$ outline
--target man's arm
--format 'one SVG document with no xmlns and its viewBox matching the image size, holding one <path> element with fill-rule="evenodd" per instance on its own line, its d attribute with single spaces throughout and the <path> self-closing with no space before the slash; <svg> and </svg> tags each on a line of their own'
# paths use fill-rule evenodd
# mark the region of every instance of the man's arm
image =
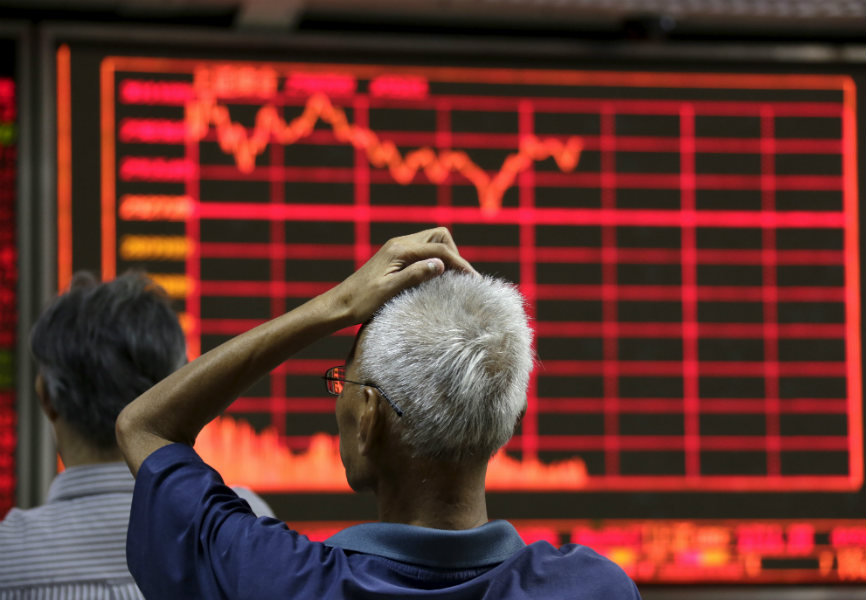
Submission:
<svg viewBox="0 0 866 600">
<path fill-rule="evenodd" d="M 337 286 L 297 308 L 232 339 L 203 355 L 160 382 L 127 406 L 118 417 L 116 427 L 118 444 L 132 472 L 136 476 L 143 461 L 155 450 L 175 442 L 192 445 L 200 430 L 257 380 L 303 347 L 342 328 L 366 321 L 381 305 L 401 291 L 441 274 L 445 268 L 474 271 L 459 254 L 449 232 L 442 227 L 390 240 L 360 269 Z"/>
</svg>

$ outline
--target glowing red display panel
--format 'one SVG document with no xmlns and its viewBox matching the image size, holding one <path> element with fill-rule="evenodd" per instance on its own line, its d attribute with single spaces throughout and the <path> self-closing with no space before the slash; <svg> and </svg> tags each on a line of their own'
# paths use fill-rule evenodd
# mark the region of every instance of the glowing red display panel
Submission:
<svg viewBox="0 0 866 600">
<path fill-rule="evenodd" d="M 17 321 L 16 291 L 17 287 L 17 253 L 15 243 L 15 222 L 17 155 L 17 123 L 15 85 L 13 79 L 0 76 L 0 520 L 15 503 L 16 480 L 14 459 L 17 440 L 14 383 L 14 357 Z"/>
<path fill-rule="evenodd" d="M 226 62 L 110 57 L 101 61 L 101 263 L 104 278 L 130 266 L 147 267 L 180 301 L 193 355 L 338 282 L 391 234 L 442 223 L 452 228 L 465 256 L 485 270 L 518 281 L 534 315 L 540 364 L 531 383 L 528 415 L 489 479 L 492 490 L 705 490 L 746 491 L 859 490 L 863 479 L 859 268 L 854 85 L 843 76 L 594 72 Z M 233 444 L 199 441 L 202 452 L 258 490 L 346 490 L 330 424 L 319 426 L 334 405 L 315 392 L 289 393 L 299 379 L 319 375 L 342 358 L 312 353 L 286 361 L 263 386 L 232 406 L 236 417 L 265 416 L 271 429 L 261 434 L 231 419 L 213 427 L 210 435 Z M 60 278 L 72 272 L 71 229 L 62 227 L 70 213 L 60 186 Z M 286 464 L 258 480 L 254 463 L 264 450 Z M 293 476 L 292 469 L 318 474 L 313 478 Z M 233 448 L 230 456 L 217 456 L 220 445 Z M 314 425 L 299 432 L 297 421 Z"/>
</svg>

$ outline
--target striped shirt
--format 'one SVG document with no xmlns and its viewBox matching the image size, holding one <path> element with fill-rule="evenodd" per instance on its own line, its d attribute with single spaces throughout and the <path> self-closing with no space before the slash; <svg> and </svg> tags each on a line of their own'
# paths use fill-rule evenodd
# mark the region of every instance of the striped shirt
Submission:
<svg viewBox="0 0 866 600">
<path fill-rule="evenodd" d="M 0 524 L 0 600 L 139 600 L 143 597 L 127 568 L 126 541 L 130 510 L 135 482 L 126 464 L 118 462 L 72 467 L 57 475 L 51 485 L 45 505 L 27 510 L 12 509 Z M 255 515 L 274 517 L 270 507 L 252 491 L 244 488 L 233 488 L 246 501 Z"/>
<path fill-rule="evenodd" d="M 45 505 L 27 510 L 13 509 L 0 524 L 0 600 L 138 600 L 143 598 L 128 570 L 125 555 L 127 530 L 134 480 L 125 463 L 107 463 L 68 468 L 53 480 Z"/>
</svg>

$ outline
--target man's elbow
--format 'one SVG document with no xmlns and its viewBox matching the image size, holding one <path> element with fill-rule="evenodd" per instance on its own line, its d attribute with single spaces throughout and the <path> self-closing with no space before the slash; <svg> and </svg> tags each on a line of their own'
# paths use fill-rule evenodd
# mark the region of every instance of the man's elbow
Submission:
<svg viewBox="0 0 866 600">
<path fill-rule="evenodd" d="M 135 401 L 122 410 L 115 423 L 115 434 L 118 446 L 132 474 L 136 476 L 140 467 L 150 454 L 164 446 L 172 444 L 173 438 L 156 432 L 153 422 L 148 420 L 148 416 Z M 184 438 L 174 440 L 179 441 Z"/>
<path fill-rule="evenodd" d="M 118 447 L 126 458 L 128 456 L 128 452 L 132 445 L 131 440 L 135 437 L 136 431 L 136 422 L 129 404 L 120 412 L 115 423 L 115 435 Z"/>
</svg>

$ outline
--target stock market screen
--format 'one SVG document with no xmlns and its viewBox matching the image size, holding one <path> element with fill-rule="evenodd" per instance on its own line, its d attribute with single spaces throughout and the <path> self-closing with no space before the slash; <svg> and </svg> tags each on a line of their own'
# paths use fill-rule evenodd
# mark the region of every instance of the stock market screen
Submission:
<svg viewBox="0 0 866 600">
<path fill-rule="evenodd" d="M 527 413 L 513 439 L 491 460 L 487 481 L 492 516 L 512 519 L 525 539 L 583 543 L 614 559 L 639 582 L 866 582 L 866 552 L 861 335 L 858 115 L 855 78 L 845 73 L 747 71 L 693 72 L 671 65 L 601 69 L 598 64 L 525 68 L 470 56 L 463 61 L 355 55 L 317 57 L 313 51 L 245 60 L 211 48 L 171 52 L 157 46 L 112 53 L 83 43 L 57 47 L 58 284 L 62 289 L 76 269 L 89 268 L 107 279 L 129 268 L 146 270 L 174 299 L 192 359 L 229 338 L 290 309 L 345 278 L 391 236 L 445 224 L 476 269 L 518 283 L 533 320 L 538 364 L 530 382 Z M 317 343 L 289 359 L 247 392 L 200 435 L 195 448 L 231 482 L 262 492 L 294 527 L 316 539 L 376 514 L 341 499 L 350 493 L 340 461 L 333 399 L 326 395 L 319 376 L 345 359 L 354 328 Z"/>
</svg>

